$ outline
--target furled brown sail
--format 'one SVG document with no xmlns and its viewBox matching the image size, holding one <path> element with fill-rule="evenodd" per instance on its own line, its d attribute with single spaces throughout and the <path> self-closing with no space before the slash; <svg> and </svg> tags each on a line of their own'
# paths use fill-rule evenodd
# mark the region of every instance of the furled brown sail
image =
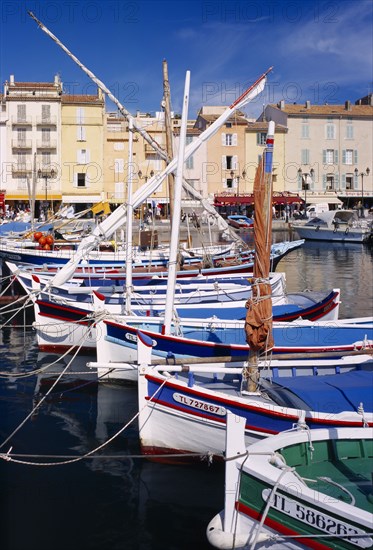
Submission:
<svg viewBox="0 0 373 550">
<path fill-rule="evenodd" d="M 274 124 L 270 122 L 267 138 L 266 148 L 258 167 L 254 183 L 254 205 L 255 209 L 254 224 L 255 257 L 252 284 L 252 297 L 246 303 L 247 311 L 245 325 L 246 340 L 250 347 L 249 364 L 247 375 L 249 379 L 249 390 L 254 392 L 258 376 L 257 369 L 258 356 L 271 350 L 274 344 L 272 330 L 272 312 L 271 289 L 269 281 L 271 244 L 272 240 L 272 166 L 273 144 Z"/>
</svg>

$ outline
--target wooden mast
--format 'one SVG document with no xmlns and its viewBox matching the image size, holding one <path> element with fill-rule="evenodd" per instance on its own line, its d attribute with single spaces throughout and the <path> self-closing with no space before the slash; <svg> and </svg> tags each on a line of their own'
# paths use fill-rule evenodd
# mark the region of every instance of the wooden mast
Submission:
<svg viewBox="0 0 373 550">
<path fill-rule="evenodd" d="M 271 244 L 272 238 L 272 176 L 273 152 L 275 125 L 273 121 L 269 121 L 266 147 L 257 171 L 254 184 L 254 203 L 255 209 L 254 226 L 255 254 L 252 285 L 252 298 L 248 300 L 246 304 L 247 312 L 245 326 L 246 340 L 250 347 L 248 369 L 246 369 L 247 387 L 249 392 L 256 392 L 259 378 L 258 364 L 259 354 L 265 354 L 270 353 L 273 347 L 271 287 L 269 281 Z"/>
<path fill-rule="evenodd" d="M 168 65 L 166 60 L 163 60 L 163 100 L 162 105 L 164 110 L 165 122 L 166 146 L 166 152 L 169 159 L 173 159 L 173 141 L 172 136 L 171 113 L 171 105 L 170 88 L 168 76 Z M 173 172 L 167 176 L 168 186 L 170 217 L 171 224 L 172 223 L 174 208 L 174 182 L 175 180 Z"/>
</svg>

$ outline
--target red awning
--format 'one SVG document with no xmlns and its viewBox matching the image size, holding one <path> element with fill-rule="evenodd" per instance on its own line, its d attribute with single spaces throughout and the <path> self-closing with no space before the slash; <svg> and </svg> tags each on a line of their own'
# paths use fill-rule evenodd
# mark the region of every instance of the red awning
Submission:
<svg viewBox="0 0 373 550">
<path fill-rule="evenodd" d="M 273 196 L 272 202 L 276 205 L 296 204 L 300 204 L 304 202 L 302 198 L 298 196 Z"/>
</svg>

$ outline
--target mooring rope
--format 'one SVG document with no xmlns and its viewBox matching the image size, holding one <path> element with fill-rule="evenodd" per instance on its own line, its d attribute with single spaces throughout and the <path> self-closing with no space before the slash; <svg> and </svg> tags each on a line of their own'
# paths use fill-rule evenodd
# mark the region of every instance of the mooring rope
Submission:
<svg viewBox="0 0 373 550">
<path fill-rule="evenodd" d="M 89 457 L 100 450 L 105 447 L 115 439 L 123 432 L 138 418 L 141 413 L 155 397 L 159 392 L 167 381 L 166 378 L 145 404 L 142 409 L 135 414 L 132 418 L 111 437 L 105 442 L 83 455 L 62 461 L 54 462 L 36 462 L 20 460 L 12 457 L 11 453 L 12 447 L 5 453 L 0 454 L 0 459 L 19 464 L 42 467 L 50 467 L 70 464 L 78 462 Z M 6 439 L 0 446 L 0 448 L 4 447 L 26 422 L 30 418 L 33 416 L 37 408 L 39 408 L 51 391 L 56 385 L 60 379 L 60 376 L 57 379 L 45 395 L 35 406 L 27 416 L 18 426 Z M 79 350 L 78 349 L 73 358 L 75 357 Z M 200 453 L 196 455 L 200 457 Z M 68 365 L 63 372 L 68 368 Z"/>
</svg>

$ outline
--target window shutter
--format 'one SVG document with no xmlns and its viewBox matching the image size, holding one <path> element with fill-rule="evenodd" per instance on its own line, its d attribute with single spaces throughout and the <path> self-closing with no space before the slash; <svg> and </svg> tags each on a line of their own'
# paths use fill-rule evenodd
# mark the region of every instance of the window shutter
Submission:
<svg viewBox="0 0 373 550">
<path fill-rule="evenodd" d="M 42 122 L 46 122 L 50 121 L 50 105 L 42 105 Z"/>
<path fill-rule="evenodd" d="M 258 133 L 256 135 L 256 141 L 257 145 L 261 145 L 261 135 L 262 134 Z"/>
<path fill-rule="evenodd" d="M 344 174 L 342 174 L 341 181 L 341 187 L 342 189 L 346 189 L 346 175 Z"/>
<path fill-rule="evenodd" d="M 86 151 L 85 158 L 85 162 L 87 165 L 90 161 L 90 150 L 88 149 Z"/>
<path fill-rule="evenodd" d="M 324 173 L 322 177 L 322 182 L 323 190 L 326 190 L 327 181 L 327 177 Z"/>
<path fill-rule="evenodd" d="M 339 152 L 338 150 L 334 150 L 334 163 L 337 164 L 338 164 L 339 160 Z"/>
<path fill-rule="evenodd" d="M 237 133 L 234 133 L 233 136 L 232 140 L 232 144 L 233 146 L 237 146 L 238 139 L 237 137 Z"/>
<path fill-rule="evenodd" d="M 85 187 L 89 187 L 90 185 L 90 179 L 88 171 L 88 169 L 85 174 Z"/>
<path fill-rule="evenodd" d="M 227 134 L 223 133 L 221 135 L 221 143 L 224 147 L 226 144 L 226 135 Z"/>
<path fill-rule="evenodd" d="M 51 157 L 50 152 L 42 152 L 42 165 L 45 167 L 49 168 L 51 160 Z"/>
<path fill-rule="evenodd" d="M 227 169 L 227 160 L 226 155 L 222 155 L 222 169 L 225 170 Z"/>
<path fill-rule="evenodd" d="M 239 156 L 235 155 L 233 157 L 233 170 L 237 170 L 238 168 L 238 157 Z"/>
<path fill-rule="evenodd" d="M 78 181 L 78 174 L 76 173 L 73 174 L 74 178 L 74 182 L 73 180 L 74 187 L 77 187 Z"/>
<path fill-rule="evenodd" d="M 24 104 L 20 104 L 22 105 L 17 105 L 17 121 L 20 122 L 26 122 L 26 105 Z"/>
<path fill-rule="evenodd" d="M 26 129 L 24 128 L 20 128 L 17 130 L 17 134 L 18 142 L 25 142 L 26 140 Z"/>
<path fill-rule="evenodd" d="M 324 150 L 322 151 L 323 159 L 323 164 L 325 165 L 327 161 L 326 154 L 326 150 Z"/>
<path fill-rule="evenodd" d="M 78 126 L 77 129 L 77 140 L 80 141 L 85 141 L 85 127 L 82 126 Z"/>
<path fill-rule="evenodd" d="M 348 126 L 347 124 L 346 131 L 346 138 L 349 139 L 353 139 L 353 127 L 350 123 Z"/>
<path fill-rule="evenodd" d="M 120 158 L 118 159 L 117 157 L 114 162 L 114 169 L 115 173 L 123 173 L 124 171 L 124 159 Z"/>
<path fill-rule="evenodd" d="M 115 185 L 115 198 L 120 200 L 124 200 L 124 182 L 116 182 Z"/>
<path fill-rule="evenodd" d="M 309 150 L 307 149 L 302 149 L 301 152 L 301 163 L 305 165 L 309 164 Z"/>
<path fill-rule="evenodd" d="M 335 174 L 334 177 L 334 188 L 336 191 L 339 187 L 339 174 Z"/>
<path fill-rule="evenodd" d="M 76 113 L 77 120 L 76 118 L 77 125 L 78 124 L 83 124 L 84 122 L 84 108 L 77 108 Z"/>
<path fill-rule="evenodd" d="M 354 189 L 357 190 L 358 188 L 358 175 L 355 175 L 354 173 Z"/>
<path fill-rule="evenodd" d="M 342 164 L 346 164 L 346 150 L 342 150 Z"/>
<path fill-rule="evenodd" d="M 48 128 L 43 128 L 42 131 L 42 143 L 45 144 L 49 144 L 50 142 L 50 129 Z"/>
<path fill-rule="evenodd" d="M 303 124 L 301 128 L 301 137 L 304 138 L 309 138 L 309 125 L 307 124 Z"/>
<path fill-rule="evenodd" d="M 354 164 L 357 164 L 358 162 L 358 151 L 356 150 L 354 150 Z"/>
<path fill-rule="evenodd" d="M 86 162 L 86 157 L 85 150 L 81 149 L 80 148 L 77 152 L 77 163 L 80 164 L 85 164 Z"/>
</svg>

